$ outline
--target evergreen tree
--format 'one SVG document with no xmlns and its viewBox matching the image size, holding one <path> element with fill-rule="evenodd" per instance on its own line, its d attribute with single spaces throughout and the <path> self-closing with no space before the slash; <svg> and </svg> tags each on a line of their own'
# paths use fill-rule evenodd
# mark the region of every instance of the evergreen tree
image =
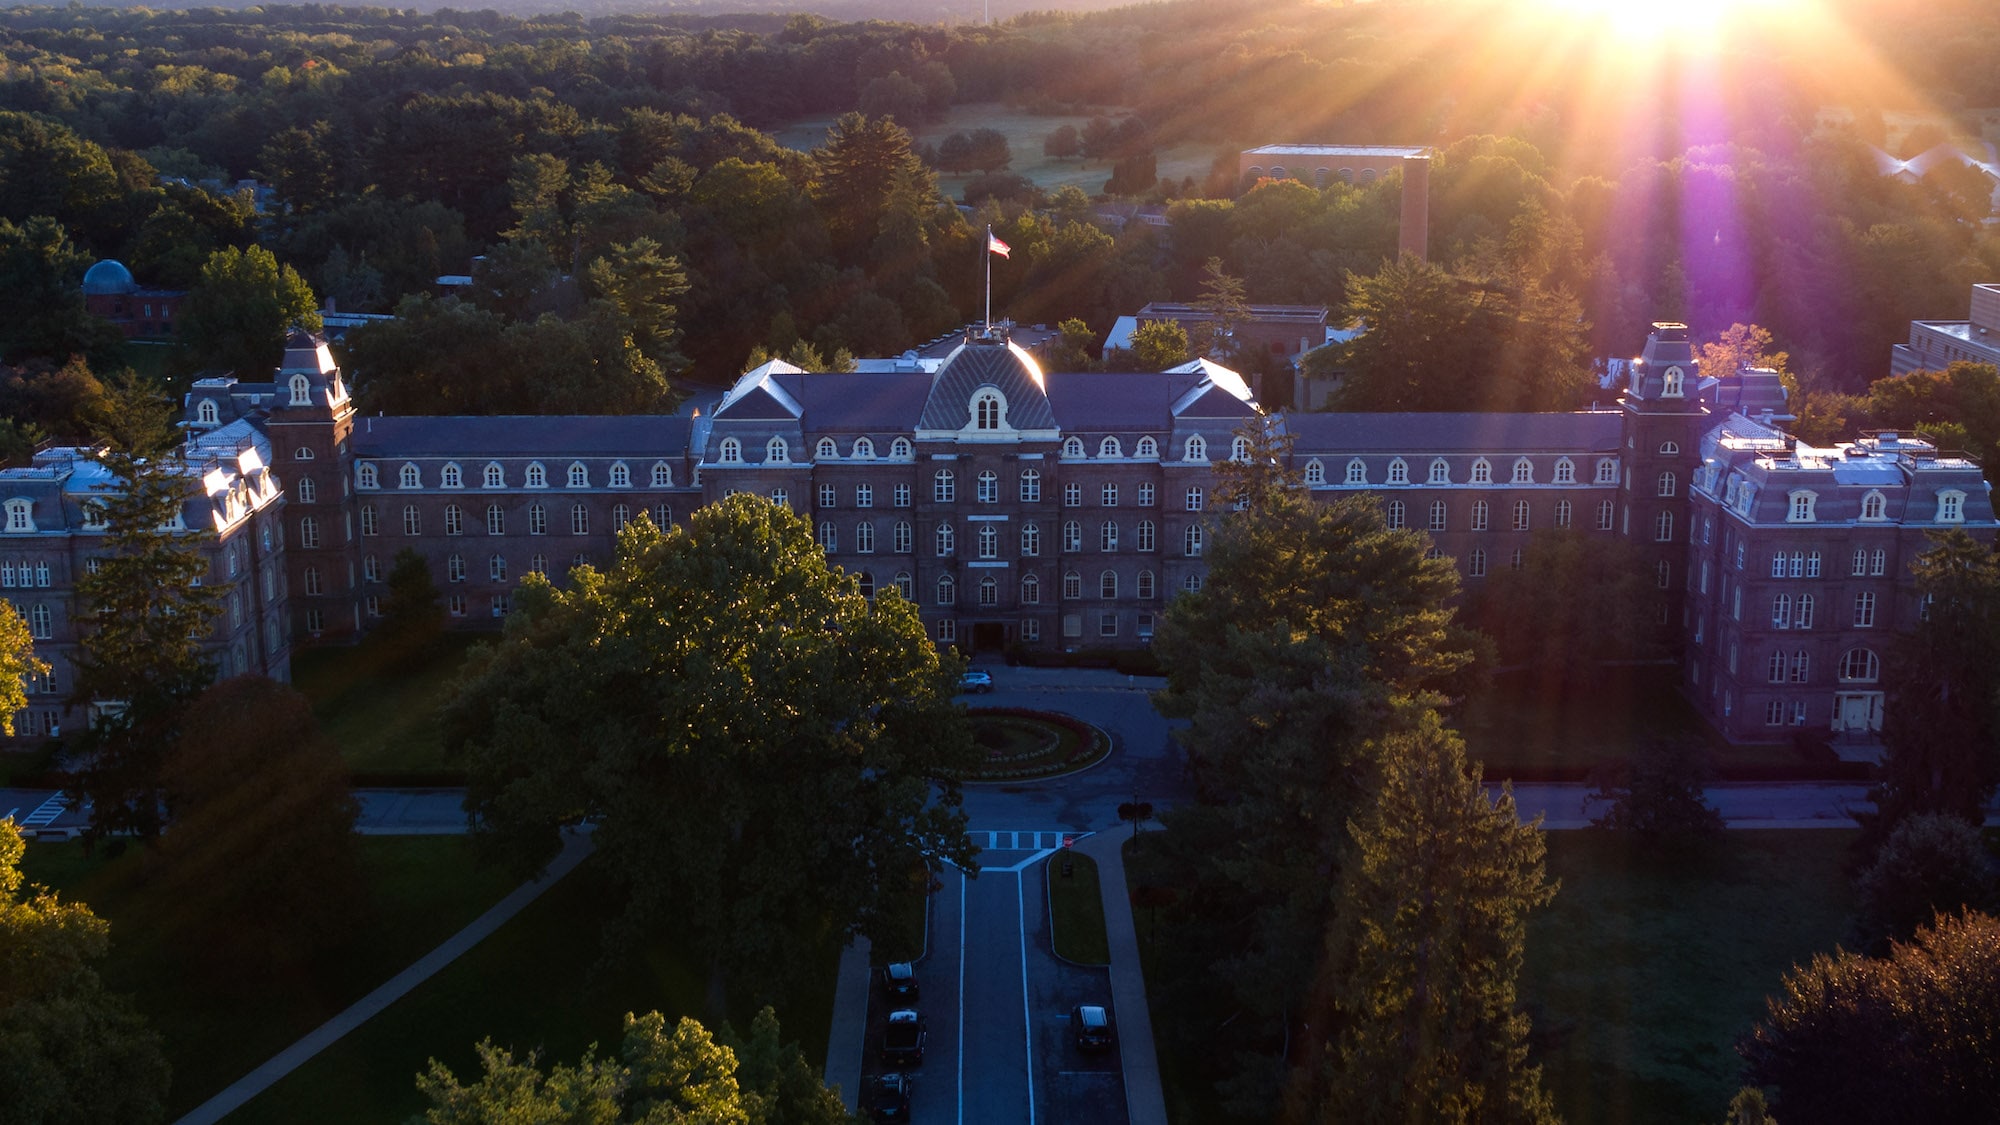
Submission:
<svg viewBox="0 0 2000 1125">
<path fill-rule="evenodd" d="M 1201 295 L 1192 302 L 1192 306 L 1208 316 L 1190 335 L 1191 353 L 1211 358 L 1226 365 L 1233 364 L 1243 350 L 1243 343 L 1235 337 L 1238 331 L 1249 320 L 1251 315 L 1243 281 L 1226 273 L 1220 257 L 1210 257 L 1205 264 Z"/>
<path fill-rule="evenodd" d="M 829 131 L 826 143 L 813 153 L 816 167 L 815 192 L 838 258 L 843 263 L 858 262 L 875 237 L 882 208 L 899 182 L 914 181 L 927 187 L 926 195 L 936 196 L 935 178 L 915 156 L 908 131 L 887 117 L 848 113 L 838 118 Z"/>
<path fill-rule="evenodd" d="M 181 708 L 208 685 L 215 670 L 202 651 L 215 610 L 216 590 L 199 584 L 209 565 L 200 548 L 201 530 L 188 527 L 183 514 L 191 489 L 191 469 L 173 453 L 168 401 L 135 379 L 115 383 L 106 424 L 107 443 L 96 456 L 111 481 L 89 503 L 107 527 L 97 568 L 77 576 L 79 644 L 74 702 L 95 708 L 79 754 L 78 788 L 92 803 L 91 839 L 126 830 L 150 840 L 161 828 L 160 759 L 173 740 Z"/>
<path fill-rule="evenodd" d="M 1349 825 L 1355 850 L 1342 879 L 1324 979 L 1330 998 L 1330 1029 L 1320 1049 L 1319 1089 L 1294 1094 L 1294 1118 L 1327 1122 L 1398 1121 L 1453 1123 L 1554 1122 L 1553 1105 L 1528 1057 L 1529 1018 L 1517 1006 L 1516 985 L 1522 964 L 1527 913 L 1553 899 L 1556 887 L 1545 880 L 1540 827 L 1520 823 L 1509 788 L 1489 800 L 1476 767 L 1468 771 L 1462 740 L 1426 710 L 1409 731 L 1387 736 L 1373 756 L 1380 762 L 1381 786 L 1368 812 Z"/>
</svg>

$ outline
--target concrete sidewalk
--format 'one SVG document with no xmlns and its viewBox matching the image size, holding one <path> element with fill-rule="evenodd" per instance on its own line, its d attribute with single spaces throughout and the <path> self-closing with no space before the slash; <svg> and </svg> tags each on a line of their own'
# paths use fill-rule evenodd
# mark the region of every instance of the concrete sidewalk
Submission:
<svg viewBox="0 0 2000 1125">
<path fill-rule="evenodd" d="M 1122 847 L 1129 836 L 1119 829 L 1095 834 L 1079 842 L 1075 849 L 1096 861 L 1110 958 L 1110 974 L 1128 1116 L 1131 1125 L 1167 1125 L 1167 1117 L 1135 925 L 1123 866 Z"/>
<path fill-rule="evenodd" d="M 175 1125 L 213 1125 L 450 964 L 504 924 L 574 868 L 594 849 L 591 834 L 588 828 L 566 832 L 561 851 L 540 876 L 514 890 L 493 907 L 414 964 L 182 1118 Z"/>
<path fill-rule="evenodd" d="M 837 1088 L 848 1111 L 854 1112 L 858 1109 L 865 1052 L 867 1011 L 873 976 L 870 961 L 871 944 L 866 937 L 857 936 L 842 953 L 837 970 L 836 986 L 823 1080 L 826 1085 Z"/>
</svg>

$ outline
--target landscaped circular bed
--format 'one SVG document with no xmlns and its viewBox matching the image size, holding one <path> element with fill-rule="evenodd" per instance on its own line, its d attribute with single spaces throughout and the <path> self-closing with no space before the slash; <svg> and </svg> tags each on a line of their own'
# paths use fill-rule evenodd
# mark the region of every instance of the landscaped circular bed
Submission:
<svg viewBox="0 0 2000 1125">
<path fill-rule="evenodd" d="M 1081 769 L 1100 761 L 1110 750 L 1109 737 L 1095 727 L 1066 715 L 1015 708 L 974 708 L 967 712 L 976 747 L 984 757 L 978 767 L 958 777 L 963 782 L 1013 781 L 1049 777 Z"/>
</svg>

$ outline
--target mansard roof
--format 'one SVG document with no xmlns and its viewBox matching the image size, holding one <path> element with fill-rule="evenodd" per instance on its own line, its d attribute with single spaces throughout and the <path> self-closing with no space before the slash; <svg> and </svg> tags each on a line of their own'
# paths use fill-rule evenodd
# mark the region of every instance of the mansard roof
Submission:
<svg viewBox="0 0 2000 1125">
<path fill-rule="evenodd" d="M 1621 439 L 1622 416 L 1615 410 L 1562 413 L 1291 413 L 1282 416 L 1284 429 L 1295 437 L 1296 454 L 1393 453 L 1453 453 L 1476 454 L 1617 452 Z"/>
<path fill-rule="evenodd" d="M 973 395 L 981 386 L 991 385 L 1006 398 L 1008 422 L 1013 430 L 1055 430 L 1056 420 L 1049 401 L 1046 382 L 1037 362 L 1026 352 L 1012 343 L 975 339 L 957 348 L 937 371 L 918 428 L 930 431 L 960 431 L 971 426 L 970 404 Z"/>
<path fill-rule="evenodd" d="M 894 372 L 836 373 L 793 377 L 785 383 L 804 408 L 806 421 L 814 432 L 870 433 L 908 430 L 924 408 L 933 383 L 932 375 L 919 371 Z"/>
<path fill-rule="evenodd" d="M 357 457 L 484 457 L 525 456 L 556 458 L 594 455 L 677 456 L 686 453 L 691 419 L 682 415 L 633 415 L 625 416 L 476 416 L 370 417 L 357 420 L 351 441 Z"/>
</svg>

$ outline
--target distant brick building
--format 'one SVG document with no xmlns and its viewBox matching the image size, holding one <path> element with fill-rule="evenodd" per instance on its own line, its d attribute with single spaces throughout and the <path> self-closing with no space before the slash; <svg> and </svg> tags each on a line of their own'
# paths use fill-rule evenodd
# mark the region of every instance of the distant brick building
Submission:
<svg viewBox="0 0 2000 1125">
<path fill-rule="evenodd" d="M 106 259 L 95 263 L 85 273 L 82 285 L 86 311 L 112 322 L 127 339 L 172 336 L 180 307 L 188 291 L 139 287 L 128 268 L 116 260 Z"/>
<path fill-rule="evenodd" d="M 1323 189 L 1335 182 L 1366 185 L 1402 167 L 1406 159 L 1427 157 L 1431 151 L 1424 146 L 1276 144 L 1243 151 L 1239 154 L 1239 180 L 1247 184 L 1262 178 L 1295 179 Z"/>
</svg>

